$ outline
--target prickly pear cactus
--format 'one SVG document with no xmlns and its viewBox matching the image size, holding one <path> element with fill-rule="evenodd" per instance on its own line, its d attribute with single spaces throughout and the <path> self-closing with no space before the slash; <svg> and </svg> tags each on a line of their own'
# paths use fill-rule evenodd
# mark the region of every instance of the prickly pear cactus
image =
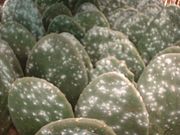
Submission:
<svg viewBox="0 0 180 135">
<path fill-rule="evenodd" d="M 149 22 L 149 18 L 143 14 L 138 12 L 135 12 L 137 13 L 133 15 L 123 19 L 123 22 L 120 17 L 120 21 L 118 20 L 119 18 L 116 19 L 113 28 L 116 30 L 120 31 L 125 34 L 128 35 L 129 39 L 136 45 L 141 38 L 144 33 L 145 29 L 146 30 L 149 23 L 147 22 Z"/>
<path fill-rule="evenodd" d="M 75 8 L 74 6 L 76 12 L 78 8 L 85 3 L 91 3 L 96 6 L 98 7 L 99 3 L 98 5 L 98 0 L 77 0 L 75 4 Z"/>
<path fill-rule="evenodd" d="M 53 135 L 57 134 L 66 135 L 116 135 L 113 130 L 109 127 L 102 121 L 96 120 L 97 119 L 79 118 L 68 118 L 70 119 L 66 119 L 58 121 L 53 122 L 49 124 L 48 124 L 40 129 L 35 135 Z"/>
<path fill-rule="evenodd" d="M 161 51 L 157 54 L 158 55 L 153 58 L 156 58 L 158 56 L 165 54 L 174 53 L 180 53 L 180 46 L 170 46 L 172 47 L 167 47 L 167 48 Z"/>
<path fill-rule="evenodd" d="M 100 11 L 86 11 L 78 13 L 75 16 L 75 20 L 83 27 L 85 31 L 87 31 L 93 27 L 94 26 L 109 27 L 109 24 L 106 18 L 102 12 Z"/>
<path fill-rule="evenodd" d="M 76 39 L 73 35 L 69 33 L 64 32 L 60 34 L 60 35 L 70 41 L 73 46 L 76 50 L 78 53 L 79 51 L 79 56 L 80 56 L 82 63 L 83 61 L 86 68 L 86 71 L 88 75 L 88 83 L 90 80 L 90 72 L 93 68 L 93 66 L 91 62 L 90 58 L 83 46 L 79 41 L 79 40 Z"/>
<path fill-rule="evenodd" d="M 83 29 L 78 22 L 73 19 L 72 17 L 65 15 L 57 15 L 59 16 L 55 17 L 49 25 L 48 29 L 48 33 L 52 33 L 54 32 L 59 33 L 64 32 L 68 32 L 74 35 L 76 38 L 81 39 L 84 35 L 84 31 Z"/>
<path fill-rule="evenodd" d="M 134 75 L 128 68 L 125 62 L 126 61 L 121 61 L 116 58 L 112 56 L 106 58 L 104 58 L 100 60 L 97 63 L 96 61 L 95 68 L 91 70 L 91 80 L 95 79 L 96 78 L 100 75 L 104 73 L 110 72 L 114 72 L 112 71 L 124 74 L 126 78 L 127 77 L 131 82 L 134 82 Z"/>
<path fill-rule="evenodd" d="M 11 121 L 9 115 L 7 104 L 7 100 L 8 96 L 9 88 L 10 87 L 12 82 L 16 79 L 16 77 L 14 73 L 14 71 L 8 60 L 4 55 L 0 53 L 0 134 L 3 135 L 7 135 L 7 132 L 11 124 Z"/>
<path fill-rule="evenodd" d="M 137 80 L 142 71 L 144 67 L 144 64 L 139 54 L 133 44 L 121 33 L 117 31 L 114 31 L 108 28 L 95 26 L 86 33 L 85 36 L 82 41 L 85 48 L 90 57 L 93 64 L 94 64 L 99 60 L 106 57 L 111 56 L 115 56 L 117 59 L 125 61 L 128 67 L 135 75 L 135 80 Z"/>
<path fill-rule="evenodd" d="M 30 77 L 26 77 L 24 78 L 18 79 L 13 83 L 9 93 L 8 100 L 8 106 L 12 120 L 16 128 L 21 135 L 32 135 L 36 133 L 41 127 L 53 121 L 73 117 L 73 113 L 72 109 L 70 105 L 65 97 L 58 88 L 54 86 L 50 83 L 44 80 L 38 78 Z"/>
<path fill-rule="evenodd" d="M 37 8 L 32 0 L 6 0 L 3 6 L 2 15 L 2 21 L 5 23 L 9 21 L 15 21 L 21 24 L 27 28 L 30 32 L 32 32 L 35 37 L 40 38 L 43 34 L 44 36 L 44 30 L 40 15 Z"/>
<path fill-rule="evenodd" d="M 130 17 L 137 14 L 138 12 L 136 9 L 132 8 L 119 8 L 111 12 L 107 15 L 106 15 L 109 22 L 112 27 L 116 27 L 117 24 L 121 24 L 123 21 L 129 17 Z"/>
<path fill-rule="evenodd" d="M 148 115 L 145 106 L 141 97 L 139 93 L 132 83 L 123 75 L 115 72 L 110 72 L 102 75 L 97 78 L 90 83 L 83 91 L 78 101 L 77 105 L 75 109 L 76 116 L 79 117 L 95 118 L 103 121 L 113 128 L 117 135 L 133 134 L 140 135 L 148 135 Z"/>
<path fill-rule="evenodd" d="M 24 70 L 27 57 L 30 51 L 35 44 L 36 41 L 34 36 L 24 27 L 22 25 L 15 22 L 8 22 L 1 25 L 0 26 L 0 35 L 2 39 L 6 41 L 13 50 L 20 62 L 23 69 Z"/>
<path fill-rule="evenodd" d="M 84 2 L 86 3 L 81 4 L 78 8 L 76 12 L 77 13 L 79 13 L 87 11 L 99 11 L 99 9 L 93 4 L 89 2 Z"/>
<path fill-rule="evenodd" d="M 178 53 L 170 53 L 162 55 L 161 55 L 152 60 L 143 72 L 138 82 L 138 87 L 139 91 L 143 98 L 146 106 L 149 113 L 150 125 L 150 134 L 161 134 L 166 135 L 164 134 L 173 135 L 178 135 L 180 132 L 180 128 L 179 130 L 180 124 L 180 105 L 179 107 L 180 99 L 180 54 Z"/>
<path fill-rule="evenodd" d="M 156 4 L 149 4 L 145 6 L 141 9 L 140 8 L 140 12 L 149 17 L 150 17 L 150 21 L 153 21 L 154 17 L 155 17 L 159 14 L 157 13 L 160 13 L 162 9 L 162 7 Z"/>
<path fill-rule="evenodd" d="M 28 75 L 43 78 L 49 81 L 59 88 L 65 94 L 67 98 L 73 106 L 75 105 L 79 96 L 81 92 L 87 84 L 88 82 L 88 77 L 84 63 L 81 59 L 80 53 L 79 52 L 69 40 L 61 35 L 57 34 L 51 34 L 42 38 L 36 45 L 33 49 L 32 52 L 29 57 L 26 70 Z"/>
<path fill-rule="evenodd" d="M 23 75 L 23 72 L 19 62 L 15 55 L 13 51 L 8 44 L 8 43 L 0 39 L 0 54 L 2 54 L 2 56 L 3 56 L 9 61 L 10 65 L 13 70 L 14 73 L 17 78 L 20 77 L 24 76 Z"/>
<path fill-rule="evenodd" d="M 144 33 L 141 37 L 141 40 L 138 42 L 137 47 L 139 51 L 145 62 L 146 63 L 148 63 L 152 58 L 154 56 L 159 52 L 168 47 L 171 46 L 179 40 L 180 34 L 180 26 L 179 21 L 180 23 L 180 18 L 178 13 L 180 12 L 180 8 L 176 6 L 173 6 L 172 9 L 169 9 L 169 7 L 164 7 L 164 8 L 154 19 L 148 27 Z M 173 11 L 173 12 L 170 11 L 174 10 Z"/>
<path fill-rule="evenodd" d="M 53 4 L 46 9 L 43 13 L 43 14 L 42 18 L 45 29 L 47 30 L 48 26 L 51 22 L 53 19 L 54 18 L 59 15 L 64 14 L 70 16 L 72 16 L 72 14 L 70 10 L 70 9 L 61 2 L 62 3 L 57 3 Z"/>
<path fill-rule="evenodd" d="M 48 7 L 49 7 L 54 4 L 61 3 L 62 2 L 66 5 L 68 5 L 69 1 L 70 0 L 34 0 L 35 2 L 35 3 L 42 14 Z"/>
</svg>

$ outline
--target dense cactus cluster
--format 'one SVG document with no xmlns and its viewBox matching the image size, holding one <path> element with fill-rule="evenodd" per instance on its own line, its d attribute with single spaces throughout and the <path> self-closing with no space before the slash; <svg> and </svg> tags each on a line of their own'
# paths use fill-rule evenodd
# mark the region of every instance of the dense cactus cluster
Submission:
<svg viewBox="0 0 180 135">
<path fill-rule="evenodd" d="M 0 135 L 180 135 L 180 70 L 180 8 L 176 5 L 164 5 L 162 0 L 8 0 L 4 1 L 0 1 Z"/>
</svg>

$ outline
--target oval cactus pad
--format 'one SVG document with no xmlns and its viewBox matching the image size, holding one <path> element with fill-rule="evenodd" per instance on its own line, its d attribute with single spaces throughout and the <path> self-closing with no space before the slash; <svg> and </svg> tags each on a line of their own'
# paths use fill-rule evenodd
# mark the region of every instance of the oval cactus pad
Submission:
<svg viewBox="0 0 180 135">
<path fill-rule="evenodd" d="M 94 80 L 85 88 L 80 97 L 78 101 L 78 103 L 75 110 L 76 110 L 76 115 L 79 117 L 95 118 L 97 119 L 104 120 L 107 124 L 113 128 L 117 135 L 133 134 L 142 135 L 147 135 L 148 133 L 148 115 L 146 110 L 142 99 L 140 95 L 136 89 L 130 81 L 121 74 L 114 72 L 110 72 L 104 74 L 100 76 Z"/>
<path fill-rule="evenodd" d="M 73 117 L 73 113 L 72 109 L 70 105 L 65 97 L 58 88 L 54 86 L 50 83 L 44 80 L 32 77 L 26 77 L 24 78 L 18 79 L 13 83 L 11 88 L 10 91 L 8 99 L 8 105 L 11 117 L 14 124 L 18 131 L 21 135 L 32 135 L 36 133 L 40 128 L 50 122 L 66 118 L 70 118 Z"/>
<path fill-rule="evenodd" d="M 113 130 L 109 127 L 103 122 L 95 119 L 79 118 L 68 118 L 70 119 L 66 119 L 58 121 L 53 122 L 45 126 L 38 131 L 35 135 L 57 135 L 55 134 L 62 135 L 116 135 Z"/>
</svg>

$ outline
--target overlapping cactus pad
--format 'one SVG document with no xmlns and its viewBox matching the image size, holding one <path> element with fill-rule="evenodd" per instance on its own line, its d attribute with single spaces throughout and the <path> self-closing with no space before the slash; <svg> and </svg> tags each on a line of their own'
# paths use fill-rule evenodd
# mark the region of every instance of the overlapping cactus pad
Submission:
<svg viewBox="0 0 180 135">
<path fill-rule="evenodd" d="M 163 4 L 164 0 L 0 0 L 0 135 L 180 135 L 180 8 L 177 1 L 173 4 Z"/>
<path fill-rule="evenodd" d="M 52 121 L 59 120 L 65 118 L 69 118 L 73 117 L 73 112 L 71 107 L 65 97 L 58 88 L 46 81 L 41 79 L 31 77 L 27 77 L 16 80 L 11 87 L 8 99 L 8 105 L 11 117 L 15 126 L 21 135 L 32 135 L 36 133 L 41 127 Z"/>
<path fill-rule="evenodd" d="M 58 134 L 63 135 L 115 135 L 114 131 L 109 127 L 102 121 L 96 120 L 96 119 L 78 118 L 68 118 L 70 119 L 66 119 L 58 121 L 53 122 L 41 128 L 36 134 L 37 135 L 54 135 Z"/>
<path fill-rule="evenodd" d="M 85 88 L 80 97 L 77 104 L 76 109 L 76 115 L 79 117 L 94 118 L 99 119 L 104 121 L 110 126 L 113 128 L 117 135 L 126 134 L 139 134 L 147 135 L 148 133 L 148 114 L 145 108 L 145 106 L 141 97 L 137 90 L 130 81 L 121 74 L 115 72 L 110 72 L 105 74 L 104 74 L 95 79 Z"/>
</svg>

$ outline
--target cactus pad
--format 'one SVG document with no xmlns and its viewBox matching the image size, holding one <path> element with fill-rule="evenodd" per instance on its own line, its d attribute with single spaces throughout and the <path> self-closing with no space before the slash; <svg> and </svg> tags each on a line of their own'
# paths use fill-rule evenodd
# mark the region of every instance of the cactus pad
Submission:
<svg viewBox="0 0 180 135">
<path fill-rule="evenodd" d="M 93 27 L 94 26 L 109 27 L 109 24 L 106 18 L 102 12 L 100 11 L 86 11 L 78 13 L 75 16 L 75 21 L 76 19 L 78 23 L 83 27 L 85 31 L 87 31 Z"/>
<path fill-rule="evenodd" d="M 64 14 L 70 16 L 72 16 L 72 14 L 70 10 L 71 9 L 67 9 L 69 8 L 67 7 L 62 3 L 57 3 L 53 4 L 46 9 L 43 13 L 43 23 L 46 30 L 47 30 L 48 26 L 51 22 L 53 19 L 54 18 L 59 15 Z"/>
<path fill-rule="evenodd" d="M 125 61 L 128 67 L 135 75 L 135 80 L 137 80 L 144 67 L 144 64 L 139 54 L 133 44 L 121 33 L 117 31 L 114 31 L 108 28 L 103 27 L 99 27 L 95 26 L 86 33 L 85 36 L 82 41 L 84 45 L 86 50 L 90 57 L 93 64 L 94 64 L 99 60 L 106 57 L 111 56 L 115 56 L 117 59 Z"/>
<path fill-rule="evenodd" d="M 138 82 L 138 88 L 144 100 L 144 102 L 146 106 L 149 113 L 150 125 L 150 133 L 153 134 L 161 134 L 166 135 L 164 134 L 173 135 L 178 135 L 180 132 L 180 105 L 179 107 L 180 99 L 180 54 L 178 53 L 167 53 L 169 54 L 160 55 L 153 59 L 145 69 L 142 74 Z"/>
<path fill-rule="evenodd" d="M 78 22 L 73 19 L 73 18 L 66 15 L 60 15 L 56 17 L 55 17 L 49 25 L 48 29 L 48 33 L 57 32 L 55 33 L 68 32 L 74 35 L 76 38 L 81 39 L 84 35 L 84 31 L 82 27 L 80 26 Z"/>
<path fill-rule="evenodd" d="M 6 22 L 11 21 L 15 21 L 21 24 L 27 28 L 30 32 L 32 32 L 35 37 L 39 38 L 44 34 L 44 30 L 43 25 L 41 19 L 41 17 L 38 11 L 38 10 L 32 0 L 6 0 L 6 1 L 3 6 L 2 21 L 6 23 Z"/>
<path fill-rule="evenodd" d="M 17 78 L 20 77 L 24 76 L 23 75 L 23 72 L 19 62 L 10 46 L 9 47 L 8 43 L 0 39 L 0 54 L 1 54 L 9 61 L 10 65 L 12 68 L 14 73 Z"/>
<path fill-rule="evenodd" d="M 43 78 L 49 81 L 59 88 L 66 96 L 72 105 L 75 105 L 79 96 L 81 92 L 87 84 L 88 82 L 88 77 L 84 63 L 81 59 L 80 54 L 69 39 L 66 38 L 61 35 L 57 34 L 49 34 L 41 39 L 36 45 L 33 49 L 27 63 L 27 73 L 28 75 Z"/>
<path fill-rule="evenodd" d="M 180 10 L 178 7 L 175 6 L 171 9 L 168 8 L 170 7 L 164 7 L 164 8 L 154 19 L 148 27 L 145 32 L 141 37 L 141 40 L 138 42 L 137 47 L 139 51 L 145 62 L 146 63 L 148 63 L 152 58 L 154 56 L 159 52 L 168 47 L 171 46 L 179 40 L 180 34 L 180 23 L 179 25 L 180 19 L 179 14 L 177 14 Z M 170 11 L 173 9 L 173 12 Z"/>
<path fill-rule="evenodd" d="M 110 72 L 102 75 L 97 78 L 90 83 L 83 91 L 78 101 L 75 111 L 77 117 L 81 117 L 94 118 L 102 120 L 106 123 L 113 128 L 117 135 L 133 134 L 142 135 L 147 135 L 148 133 L 148 115 L 145 106 L 141 97 L 139 93 L 132 83 L 126 78 L 121 74 L 114 72 Z"/>
<path fill-rule="evenodd" d="M 14 124 L 18 131 L 21 135 L 32 135 L 36 133 L 41 127 L 53 121 L 73 117 L 73 113 L 72 109 L 70 105 L 65 97 L 58 88 L 54 86 L 50 83 L 44 80 L 32 77 L 27 77 L 19 79 L 18 79 L 13 83 L 9 93 L 8 100 L 8 105 L 11 117 Z"/>
<path fill-rule="evenodd" d="M 6 135 L 7 133 L 7 131 L 11 124 L 11 122 L 8 110 L 7 103 L 9 88 L 10 87 L 12 82 L 16 79 L 14 72 L 15 72 L 10 64 L 10 63 L 3 54 L 0 53 L 0 134 L 2 135 Z"/>
<path fill-rule="evenodd" d="M 106 57 L 108 58 L 104 58 L 100 60 L 97 63 L 96 61 L 95 67 L 92 71 L 91 69 L 91 80 L 95 79 L 96 78 L 100 75 L 104 73 L 110 72 L 114 72 L 112 71 L 124 74 L 132 83 L 134 80 L 134 75 L 128 68 L 125 62 L 123 61 L 121 61 L 114 57 Z"/>
<path fill-rule="evenodd" d="M 25 64 L 27 59 L 27 57 L 30 51 L 35 44 L 36 41 L 33 35 L 24 27 L 22 25 L 15 22 L 8 22 L 0 26 L 0 35 L 2 39 L 6 41 L 13 50 L 20 62 L 23 69 L 25 68 Z"/>
<path fill-rule="evenodd" d="M 53 135 L 57 134 L 64 135 L 116 135 L 113 130 L 109 127 L 103 122 L 95 119 L 79 118 L 68 118 L 70 119 L 66 119 L 58 121 L 53 122 L 41 128 L 35 135 L 47 135 L 48 132 L 48 135 Z"/>
<path fill-rule="evenodd" d="M 84 3 L 78 7 L 77 11 L 75 12 L 78 13 L 79 13 L 87 11 L 99 11 L 99 9 L 93 4 L 89 2 L 86 2 Z"/>
<path fill-rule="evenodd" d="M 88 76 L 89 80 L 90 78 L 90 72 L 93 68 L 93 66 L 89 57 L 89 56 L 85 50 L 83 46 L 73 35 L 69 33 L 64 32 L 60 34 L 60 35 L 70 41 L 73 46 L 76 50 L 78 53 L 79 51 L 79 55 L 81 59 L 81 61 L 83 61 L 86 68 L 86 69 Z"/>
<path fill-rule="evenodd" d="M 167 47 L 167 48 L 161 51 L 157 54 L 158 55 L 154 57 L 156 58 L 158 56 L 165 54 L 174 53 L 180 53 L 180 46 L 170 46 L 172 47 Z"/>
</svg>

